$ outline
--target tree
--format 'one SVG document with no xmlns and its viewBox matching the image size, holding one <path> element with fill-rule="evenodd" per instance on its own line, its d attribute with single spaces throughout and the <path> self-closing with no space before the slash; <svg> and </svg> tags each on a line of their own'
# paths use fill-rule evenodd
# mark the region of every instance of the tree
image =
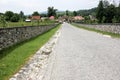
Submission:
<svg viewBox="0 0 120 80">
<path fill-rule="evenodd" d="M 116 9 L 116 16 L 115 16 L 117 20 L 118 23 L 120 23 L 120 2 L 119 5 Z"/>
<path fill-rule="evenodd" d="M 24 12 L 20 11 L 19 16 L 21 17 L 19 18 L 23 20 L 24 18 Z"/>
<path fill-rule="evenodd" d="M 5 14 L 1 13 L 0 12 L 0 16 Z"/>
<path fill-rule="evenodd" d="M 108 23 L 112 23 L 112 21 L 115 15 L 116 11 L 115 6 L 112 4 L 109 6 L 108 7 L 106 10 L 106 20 L 104 20 Z"/>
<path fill-rule="evenodd" d="M 12 16 L 11 21 L 12 22 L 18 22 L 20 19 L 19 14 L 16 13 Z"/>
<path fill-rule="evenodd" d="M 96 16 L 98 20 L 99 23 L 102 23 L 103 18 L 104 14 L 103 1 L 101 0 L 99 3 L 97 10 L 97 12 Z"/>
<path fill-rule="evenodd" d="M 117 18 L 114 16 L 112 20 L 112 23 L 117 23 Z"/>
<path fill-rule="evenodd" d="M 66 10 L 66 16 L 69 16 L 69 12 L 70 11 Z"/>
<path fill-rule="evenodd" d="M 33 12 L 32 16 L 40 16 L 40 14 L 36 11 L 34 12 Z"/>
<path fill-rule="evenodd" d="M 110 5 L 109 1 L 108 0 L 104 0 L 103 3 L 103 7 L 106 8 Z"/>
<path fill-rule="evenodd" d="M 41 15 L 41 17 L 47 17 L 47 14 L 43 13 L 39 15 Z"/>
<path fill-rule="evenodd" d="M 47 12 L 48 16 L 48 17 L 53 16 L 57 17 L 56 16 L 56 11 L 58 10 L 53 8 L 55 7 L 48 7 L 48 14 Z"/>
<path fill-rule="evenodd" d="M 6 21 L 10 21 L 14 14 L 12 11 L 6 11 L 5 13 L 5 17 Z"/>
<path fill-rule="evenodd" d="M 73 11 L 73 16 L 77 16 L 77 12 L 75 11 Z"/>
</svg>

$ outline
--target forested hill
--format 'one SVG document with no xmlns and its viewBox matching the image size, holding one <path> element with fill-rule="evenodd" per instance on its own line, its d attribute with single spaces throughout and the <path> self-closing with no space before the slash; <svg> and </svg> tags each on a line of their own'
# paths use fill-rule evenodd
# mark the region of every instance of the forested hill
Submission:
<svg viewBox="0 0 120 80">
<path fill-rule="evenodd" d="M 77 13 L 77 15 L 83 16 L 87 16 L 91 15 L 96 16 L 96 12 L 97 8 L 94 8 L 90 9 L 80 10 L 76 11 Z M 66 11 L 57 11 L 57 14 L 60 16 L 62 16 L 66 14 Z M 73 11 L 70 11 L 68 12 L 70 17 L 71 16 L 73 15 Z"/>
<path fill-rule="evenodd" d="M 77 13 L 82 16 L 95 15 L 96 13 L 97 8 L 91 8 L 93 9 L 83 10 L 78 10 Z"/>
</svg>

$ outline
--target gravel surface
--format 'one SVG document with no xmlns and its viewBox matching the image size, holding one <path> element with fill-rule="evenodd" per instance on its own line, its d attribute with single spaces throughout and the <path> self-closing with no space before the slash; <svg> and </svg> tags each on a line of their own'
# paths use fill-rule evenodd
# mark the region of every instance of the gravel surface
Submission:
<svg viewBox="0 0 120 80">
<path fill-rule="evenodd" d="M 120 80 L 120 39 L 119 39 L 108 37 L 98 33 L 88 31 L 74 27 L 66 23 L 62 24 L 61 35 L 57 43 L 53 52 L 52 53 L 51 59 L 49 62 L 49 66 L 46 75 L 43 80 Z"/>
</svg>

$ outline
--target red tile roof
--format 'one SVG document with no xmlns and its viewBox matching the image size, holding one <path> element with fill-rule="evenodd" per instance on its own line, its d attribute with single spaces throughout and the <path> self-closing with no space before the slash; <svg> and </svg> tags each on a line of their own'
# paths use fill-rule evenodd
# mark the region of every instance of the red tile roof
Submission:
<svg viewBox="0 0 120 80">
<path fill-rule="evenodd" d="M 40 16 L 32 16 L 32 20 L 40 20 Z"/>
</svg>

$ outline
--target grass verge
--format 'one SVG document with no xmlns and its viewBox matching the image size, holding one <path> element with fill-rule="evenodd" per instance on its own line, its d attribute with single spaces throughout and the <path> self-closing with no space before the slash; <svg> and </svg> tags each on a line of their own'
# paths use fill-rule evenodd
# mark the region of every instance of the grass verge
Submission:
<svg viewBox="0 0 120 80">
<path fill-rule="evenodd" d="M 103 34 L 104 35 L 110 35 L 112 37 L 116 38 L 120 38 L 120 34 L 113 33 L 109 32 L 102 31 L 92 28 L 85 27 L 83 26 L 78 25 L 80 24 L 72 23 L 72 25 L 77 27 L 80 28 L 87 30 L 92 31 Z"/>
<path fill-rule="evenodd" d="M 10 48 L 6 50 L 0 52 L 0 80 L 7 80 L 21 68 L 26 62 L 27 61 L 28 61 L 31 56 L 33 56 L 38 49 L 45 44 L 60 27 L 60 25 L 58 25 L 58 26 L 41 35 L 35 38 L 25 42 L 12 47 L 13 48 Z"/>
</svg>

